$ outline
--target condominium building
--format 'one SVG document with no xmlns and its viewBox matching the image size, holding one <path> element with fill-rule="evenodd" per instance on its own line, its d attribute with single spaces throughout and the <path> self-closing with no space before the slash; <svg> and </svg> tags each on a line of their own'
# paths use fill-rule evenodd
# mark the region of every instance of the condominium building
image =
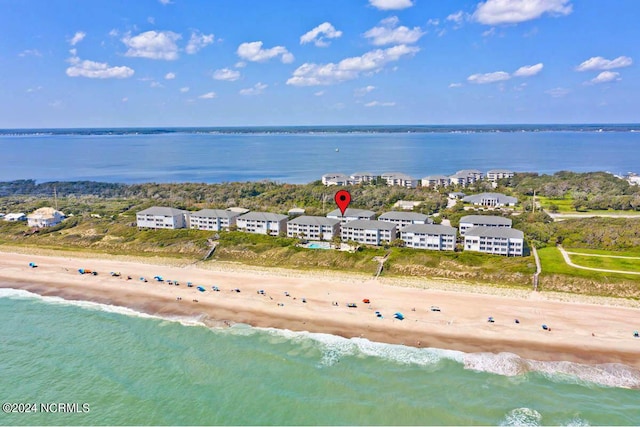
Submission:
<svg viewBox="0 0 640 427">
<path fill-rule="evenodd" d="M 341 235 L 342 241 L 353 241 L 364 244 L 379 246 L 392 241 L 396 239 L 397 231 L 395 224 L 387 222 L 372 220 L 355 220 L 341 226 Z"/>
<path fill-rule="evenodd" d="M 413 224 L 428 224 L 433 222 L 428 216 L 424 214 L 411 212 L 406 212 L 392 211 L 382 214 L 378 219 L 381 221 L 388 222 L 396 224 L 398 231 L 402 231 L 404 227 Z"/>
<path fill-rule="evenodd" d="M 469 229 L 480 226 L 484 227 L 501 228 L 511 228 L 512 224 L 512 219 L 497 216 L 473 215 L 469 215 L 461 218 L 459 224 L 460 235 L 464 236 Z"/>
<path fill-rule="evenodd" d="M 327 218 L 337 219 L 341 221 L 342 224 L 357 220 L 371 220 L 375 219 L 375 212 L 368 210 L 359 209 L 353 208 L 347 208 L 343 215 L 339 209 L 336 209 L 327 214 Z"/>
<path fill-rule="evenodd" d="M 395 172 L 388 173 L 381 174 L 381 178 L 386 181 L 388 186 L 399 186 L 407 188 L 416 188 L 418 185 L 418 180 L 410 176 L 403 173 Z"/>
<path fill-rule="evenodd" d="M 449 177 L 442 175 L 431 175 L 421 179 L 421 186 L 424 187 L 436 188 L 444 186 L 448 186 L 450 183 Z"/>
<path fill-rule="evenodd" d="M 183 210 L 167 207 L 161 207 L 155 206 L 136 213 L 137 225 L 140 228 L 169 229 L 178 229 L 186 227 L 187 223 L 188 212 Z"/>
<path fill-rule="evenodd" d="M 318 216 L 300 216 L 287 222 L 287 236 L 292 238 L 301 237 L 312 240 L 332 240 L 336 236 L 340 236 L 340 220 Z"/>
<path fill-rule="evenodd" d="M 213 209 L 203 209 L 201 210 L 190 214 L 189 224 L 191 229 L 210 230 L 214 231 L 229 230 L 230 227 L 236 225 L 236 219 L 241 213 L 227 210 Z"/>
<path fill-rule="evenodd" d="M 356 184 L 369 183 L 374 181 L 376 177 L 377 176 L 369 172 L 355 172 L 357 173 L 353 173 L 350 177 L 350 181 L 354 184 Z"/>
<path fill-rule="evenodd" d="M 461 170 L 457 172 L 453 175 L 449 177 L 449 181 L 450 185 L 456 185 L 464 187 L 482 179 L 484 174 L 480 171 L 475 169 L 469 169 L 467 170 Z"/>
<path fill-rule="evenodd" d="M 250 233 L 261 234 L 276 236 L 281 232 L 286 232 L 286 225 L 288 217 L 286 215 L 264 212 L 250 212 L 236 217 L 236 223 L 238 230 Z"/>
<path fill-rule="evenodd" d="M 327 186 L 344 186 L 352 184 L 351 179 L 347 175 L 340 173 L 329 173 L 322 176 L 322 183 Z"/>
<path fill-rule="evenodd" d="M 440 250 L 455 250 L 457 230 L 449 226 L 430 224 L 414 224 L 405 227 L 400 233 L 401 238 L 404 242 L 406 247 L 419 249 Z"/>
<path fill-rule="evenodd" d="M 466 250 L 508 256 L 523 256 L 524 236 L 522 231 L 510 228 L 501 228 L 478 226 L 467 231 L 464 237 L 464 249 Z"/>
<path fill-rule="evenodd" d="M 479 206 L 494 207 L 515 206 L 519 200 L 515 197 L 507 196 L 503 194 L 499 193 L 479 193 L 481 194 L 470 195 L 463 198 L 462 201 L 468 203 Z"/>
<path fill-rule="evenodd" d="M 514 177 L 515 173 L 513 171 L 504 169 L 492 169 L 494 170 L 489 170 L 486 175 L 487 180 L 492 182 L 496 182 L 500 179 L 505 179 Z"/>
</svg>

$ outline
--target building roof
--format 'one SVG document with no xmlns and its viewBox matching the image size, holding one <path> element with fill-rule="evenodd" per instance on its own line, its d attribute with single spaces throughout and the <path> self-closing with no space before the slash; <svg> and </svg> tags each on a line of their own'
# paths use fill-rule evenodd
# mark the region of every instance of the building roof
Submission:
<svg viewBox="0 0 640 427">
<path fill-rule="evenodd" d="M 226 209 L 224 209 L 231 212 L 235 212 L 240 214 L 244 214 L 249 212 L 250 210 L 245 208 L 239 207 L 230 207 Z"/>
<path fill-rule="evenodd" d="M 347 208 L 344 213 L 344 217 L 361 217 L 359 216 L 370 217 L 376 214 L 375 212 L 368 210 L 353 208 Z M 343 215 L 339 209 L 335 209 L 326 215 L 328 217 L 342 217 Z"/>
<path fill-rule="evenodd" d="M 395 224 L 388 222 L 373 220 L 355 220 L 341 226 L 344 229 L 350 228 L 355 229 L 359 229 L 374 230 L 372 229 L 381 230 L 392 230 L 396 228 Z"/>
<path fill-rule="evenodd" d="M 487 172 L 487 174 L 492 173 L 506 173 L 513 174 L 514 172 L 514 171 L 506 169 L 492 169 Z"/>
<path fill-rule="evenodd" d="M 501 225 L 505 225 L 512 226 L 512 220 L 508 218 L 498 216 L 484 215 L 469 215 L 461 218 L 460 223 L 480 224 Z"/>
<path fill-rule="evenodd" d="M 413 224 L 408 226 L 401 230 L 401 234 L 407 232 L 424 234 L 441 235 L 456 235 L 458 231 L 454 228 L 449 226 L 433 224 Z"/>
<path fill-rule="evenodd" d="M 187 212 L 187 211 L 169 207 L 162 207 L 154 206 L 147 209 L 137 212 L 137 214 L 147 215 L 170 216 L 176 216 L 181 215 Z"/>
<path fill-rule="evenodd" d="M 463 202 L 467 202 L 475 204 L 480 204 L 483 199 L 496 199 L 498 204 L 516 204 L 518 200 L 516 197 L 507 196 L 501 193 L 479 193 L 481 194 L 470 195 L 463 198 Z"/>
<path fill-rule="evenodd" d="M 250 220 L 273 221 L 279 222 L 288 218 L 286 215 L 272 213 L 266 212 L 250 212 L 245 214 L 238 217 L 237 219 Z"/>
<path fill-rule="evenodd" d="M 428 216 L 424 214 L 412 212 L 390 211 L 383 214 L 379 216 L 380 221 L 384 219 L 397 220 L 420 221 L 428 221 Z"/>
<path fill-rule="evenodd" d="M 356 172 L 352 174 L 351 177 L 360 176 L 376 176 L 372 173 L 368 172 Z"/>
<path fill-rule="evenodd" d="M 502 228 L 490 227 L 478 226 L 470 229 L 465 233 L 465 237 L 470 236 L 488 237 L 509 238 L 515 238 L 524 239 L 524 233 L 520 230 L 509 228 Z"/>
<path fill-rule="evenodd" d="M 9 213 L 5 215 L 5 219 L 9 220 L 11 219 L 15 219 L 23 217 L 25 217 L 25 214 L 21 212 L 19 213 Z"/>
<path fill-rule="evenodd" d="M 49 207 L 43 207 L 36 210 L 27 216 L 27 218 L 35 219 L 36 218 L 43 218 L 41 219 L 50 218 L 54 218 L 57 216 L 56 215 L 64 217 L 63 213 L 53 208 Z"/>
<path fill-rule="evenodd" d="M 456 174 L 466 175 L 481 174 L 483 173 L 479 170 L 475 169 L 464 169 L 456 172 Z"/>
<path fill-rule="evenodd" d="M 389 172 L 381 175 L 382 179 L 395 179 L 410 180 L 414 180 L 416 179 L 404 173 L 398 172 Z"/>
<path fill-rule="evenodd" d="M 288 224 L 301 225 L 308 225 L 329 226 L 333 226 L 340 223 L 340 219 L 328 218 L 320 216 L 301 216 L 296 218 L 295 218 L 288 222 Z"/>
<path fill-rule="evenodd" d="M 305 213 L 305 209 L 301 208 L 293 208 L 288 210 L 288 214 L 291 215 L 300 215 Z"/>
<path fill-rule="evenodd" d="M 227 218 L 231 219 L 240 215 L 240 213 L 226 210 L 216 209 L 203 209 L 196 212 L 191 213 L 192 218 L 193 217 L 219 218 Z"/>
</svg>

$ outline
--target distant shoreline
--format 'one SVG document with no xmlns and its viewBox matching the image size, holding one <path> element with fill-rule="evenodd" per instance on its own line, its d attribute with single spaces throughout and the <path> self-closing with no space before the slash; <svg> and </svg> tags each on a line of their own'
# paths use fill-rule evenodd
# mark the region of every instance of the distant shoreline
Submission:
<svg viewBox="0 0 640 427">
<path fill-rule="evenodd" d="M 419 125 L 317 125 L 254 126 L 185 126 L 131 127 L 31 128 L 0 129 L 0 136 L 41 135 L 94 135 L 98 136 L 119 135 L 154 135 L 183 133 L 192 134 L 304 134 L 379 133 L 480 133 L 503 132 L 640 132 L 640 123 L 578 123 L 576 124 L 509 124 Z"/>
</svg>

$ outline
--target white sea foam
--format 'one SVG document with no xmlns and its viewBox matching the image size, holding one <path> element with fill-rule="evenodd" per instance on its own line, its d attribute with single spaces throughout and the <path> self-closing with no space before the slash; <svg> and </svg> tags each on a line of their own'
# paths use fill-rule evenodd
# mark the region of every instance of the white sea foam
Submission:
<svg viewBox="0 0 640 427">
<path fill-rule="evenodd" d="M 82 300 L 70 300 L 55 296 L 44 296 L 21 289 L 0 288 L 0 298 L 23 299 L 29 299 L 38 300 L 47 304 L 56 305 L 74 306 L 89 310 L 99 311 L 123 315 L 131 317 L 135 317 L 160 320 L 180 323 L 185 326 L 204 326 L 202 319 L 196 317 L 182 316 L 159 316 L 137 311 L 126 307 L 112 305 Z"/>
<path fill-rule="evenodd" d="M 469 353 L 464 355 L 463 366 L 467 369 L 507 376 L 515 376 L 524 375 L 530 372 L 540 373 L 550 380 L 583 385 L 598 385 L 610 387 L 633 388 L 640 388 L 640 371 L 632 367 L 621 364 L 608 364 L 590 365 L 564 361 L 539 361 L 525 359 L 511 353 Z"/>
<path fill-rule="evenodd" d="M 537 426 L 541 425 L 542 415 L 537 411 L 530 408 L 525 407 L 513 409 L 505 415 L 505 419 L 499 424 L 502 426 Z"/>
</svg>

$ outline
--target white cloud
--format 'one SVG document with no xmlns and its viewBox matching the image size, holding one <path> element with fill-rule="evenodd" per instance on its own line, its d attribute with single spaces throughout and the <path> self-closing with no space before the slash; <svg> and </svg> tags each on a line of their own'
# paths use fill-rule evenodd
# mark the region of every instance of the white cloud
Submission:
<svg viewBox="0 0 640 427">
<path fill-rule="evenodd" d="M 150 16 L 147 18 L 147 22 L 153 25 L 155 24 L 155 18 Z"/>
<path fill-rule="evenodd" d="M 318 91 L 313 94 L 316 96 L 323 96 L 325 93 L 325 91 Z"/>
<path fill-rule="evenodd" d="M 515 77 L 528 77 L 533 76 L 539 73 L 543 68 L 543 63 L 537 63 L 539 64 L 523 66 L 521 67 L 513 73 L 514 78 Z"/>
<path fill-rule="evenodd" d="M 486 84 L 504 81 L 511 79 L 513 77 L 530 77 L 539 73 L 544 67 L 543 63 L 539 63 L 534 65 L 528 65 L 520 67 L 512 74 L 502 71 L 487 73 L 480 73 L 471 75 L 467 79 L 468 82 L 476 84 Z"/>
<path fill-rule="evenodd" d="M 235 68 L 243 68 L 247 66 L 246 62 L 242 61 L 240 61 L 235 64 L 234 65 Z"/>
<path fill-rule="evenodd" d="M 550 89 L 544 92 L 554 98 L 558 98 L 566 96 L 570 91 L 568 89 L 560 87 L 555 87 L 557 88 Z"/>
<path fill-rule="evenodd" d="M 430 26 L 438 26 L 440 22 L 439 23 L 439 19 L 430 19 L 427 21 L 427 25 Z"/>
<path fill-rule="evenodd" d="M 387 64 L 391 62 L 397 61 L 404 56 L 416 54 L 420 49 L 418 47 L 414 47 L 403 45 L 399 45 L 384 49 L 378 49 L 367 52 L 361 56 L 346 58 L 338 63 L 317 64 L 313 63 L 306 63 L 297 68 L 293 73 L 292 77 L 287 80 L 287 85 L 302 86 L 330 85 L 357 78 L 362 73 L 379 71 Z"/>
<path fill-rule="evenodd" d="M 173 60 L 178 59 L 178 48 L 176 41 L 181 39 L 181 35 L 170 31 L 148 31 L 132 37 L 128 32 L 121 41 L 129 48 L 124 56 L 135 57 L 139 57 L 152 59 Z"/>
<path fill-rule="evenodd" d="M 369 39 L 373 45 L 380 46 L 392 44 L 411 44 L 416 42 L 425 34 L 418 26 L 411 29 L 405 26 L 396 27 L 399 21 L 397 17 L 393 17 L 380 21 L 381 26 L 374 27 L 364 33 L 364 37 Z"/>
<path fill-rule="evenodd" d="M 36 49 L 27 49 L 18 54 L 18 56 L 22 57 L 33 56 L 40 57 L 43 55 Z"/>
<path fill-rule="evenodd" d="M 451 14 L 447 16 L 446 20 L 455 23 L 454 28 L 457 29 L 461 27 L 464 20 L 465 16 L 464 12 L 461 10 L 459 11 Z"/>
<path fill-rule="evenodd" d="M 618 72 L 607 71 L 603 71 L 594 78 L 589 81 L 590 84 L 596 84 L 605 83 L 613 81 L 617 81 L 621 80 L 620 75 Z"/>
<path fill-rule="evenodd" d="M 364 104 L 365 107 L 391 107 L 396 105 L 396 103 L 394 102 L 387 102 L 374 101 Z"/>
<path fill-rule="evenodd" d="M 370 5 L 380 10 L 399 10 L 407 8 L 413 6 L 412 0 L 369 0 Z"/>
<path fill-rule="evenodd" d="M 239 79 L 240 77 L 240 72 L 226 68 L 222 68 L 224 69 L 219 69 L 214 72 L 213 77 L 213 78 L 217 80 L 230 81 L 235 81 Z"/>
<path fill-rule="evenodd" d="M 71 63 L 71 66 L 66 69 L 66 74 L 70 77 L 80 77 L 106 79 L 107 78 L 126 78 L 130 77 L 134 74 L 134 70 L 125 66 L 120 66 L 110 67 L 107 63 L 103 63 L 87 60 L 82 60 L 75 55 L 75 50 L 73 48 L 72 57 L 67 60 Z"/>
<path fill-rule="evenodd" d="M 107 34 L 111 37 L 118 37 L 119 35 L 119 31 L 117 29 L 113 29 Z"/>
<path fill-rule="evenodd" d="M 121 100 L 121 102 L 125 103 L 128 102 L 128 97 L 123 97 Z"/>
<path fill-rule="evenodd" d="M 199 32 L 192 32 L 190 39 L 185 49 L 186 53 L 190 54 L 194 54 L 214 41 L 214 35 L 212 34 L 206 35 Z"/>
<path fill-rule="evenodd" d="M 354 95 L 357 96 L 363 96 L 369 93 L 375 89 L 375 86 L 369 85 L 368 86 L 360 88 L 354 90 Z"/>
<path fill-rule="evenodd" d="M 452 88 L 457 88 L 462 86 L 462 83 L 452 83 L 447 87 Z"/>
<path fill-rule="evenodd" d="M 86 34 L 85 32 L 79 31 L 74 34 L 74 35 L 69 41 L 70 45 L 74 46 L 85 38 Z"/>
<path fill-rule="evenodd" d="M 498 71 L 496 72 L 480 74 L 474 74 L 468 77 L 467 79 L 470 83 L 481 84 L 493 83 L 496 82 L 509 80 L 511 77 L 509 73 L 502 71 Z"/>
<path fill-rule="evenodd" d="M 188 87 L 183 87 L 179 89 L 181 90 L 180 91 L 181 93 L 185 93 L 189 91 L 191 89 Z"/>
<path fill-rule="evenodd" d="M 253 62 L 264 62 L 275 57 L 281 56 L 281 61 L 284 63 L 288 63 L 293 62 L 293 56 L 284 46 L 277 46 L 267 49 L 262 49 L 263 43 L 262 41 L 256 41 L 254 42 L 248 42 L 240 44 L 237 50 L 237 55 L 242 59 Z"/>
<path fill-rule="evenodd" d="M 240 90 L 239 93 L 240 95 L 249 96 L 258 95 L 262 94 L 264 90 L 269 86 L 258 81 L 253 87 Z"/>
<path fill-rule="evenodd" d="M 548 14 L 552 16 L 563 16 L 572 13 L 572 6 L 569 0 L 487 0 L 478 4 L 472 18 L 479 23 L 489 25 L 514 24 L 539 18 L 544 14 Z"/>
<path fill-rule="evenodd" d="M 162 84 L 156 81 L 152 81 L 150 84 L 151 89 L 152 88 L 154 88 L 165 87 Z"/>
<path fill-rule="evenodd" d="M 632 58 L 624 56 L 620 56 L 612 60 L 609 60 L 599 56 L 597 57 L 593 57 L 581 63 L 576 69 L 578 71 L 605 70 L 620 68 L 629 66 L 633 64 Z"/>
<path fill-rule="evenodd" d="M 483 32 L 482 35 L 483 37 L 487 37 L 494 36 L 496 33 L 496 29 L 495 27 L 491 27 L 490 29 Z"/>
<path fill-rule="evenodd" d="M 300 44 L 304 44 L 312 42 L 318 47 L 325 47 L 331 43 L 324 39 L 331 39 L 338 38 L 342 36 L 342 31 L 336 30 L 333 25 L 328 22 L 324 22 L 311 30 L 300 37 Z"/>
<path fill-rule="evenodd" d="M 166 5 L 174 3 L 170 0 L 158 0 L 161 4 Z"/>
<path fill-rule="evenodd" d="M 176 78 L 176 74 L 172 72 L 169 72 L 163 77 L 167 80 L 171 80 Z"/>
<path fill-rule="evenodd" d="M 25 91 L 28 93 L 38 92 L 38 91 L 42 90 L 43 87 L 42 86 L 38 86 L 33 88 L 29 88 Z"/>
<path fill-rule="evenodd" d="M 210 92 L 203 94 L 197 97 L 199 98 L 202 99 L 212 99 L 217 97 L 216 93 L 214 92 Z"/>
</svg>

